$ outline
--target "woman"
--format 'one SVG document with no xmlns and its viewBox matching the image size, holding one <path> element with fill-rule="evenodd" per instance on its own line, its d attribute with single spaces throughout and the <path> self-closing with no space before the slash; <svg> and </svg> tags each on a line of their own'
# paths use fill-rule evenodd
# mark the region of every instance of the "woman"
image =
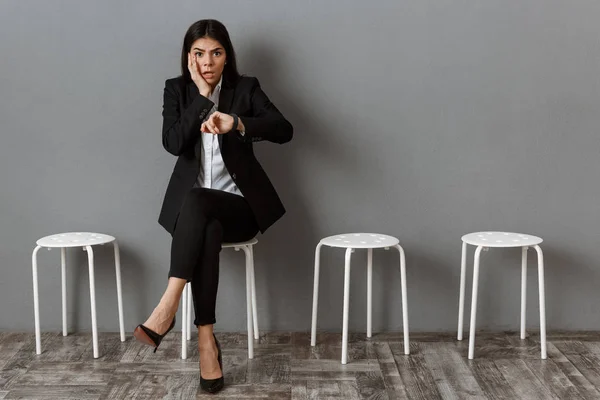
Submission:
<svg viewBox="0 0 600 400">
<path fill-rule="evenodd" d="M 253 153 L 253 142 L 265 140 L 282 144 L 292 140 L 293 127 L 270 101 L 261 88 L 256 78 L 238 75 L 234 50 L 228 32 L 223 24 L 215 20 L 201 20 L 190 26 L 184 38 L 181 59 L 182 76 L 166 81 L 164 92 L 162 142 L 165 149 L 178 158 L 168 185 L 158 222 L 172 235 L 171 262 L 167 287 L 159 303 L 146 321 L 135 329 L 134 336 L 140 341 L 157 348 L 163 338 L 174 326 L 176 313 L 185 284 L 191 281 L 198 338 L 202 389 L 213 393 L 221 390 L 224 385 L 220 346 L 213 333 L 219 272 L 219 254 L 222 242 L 241 242 L 253 238 L 259 231 L 263 232 L 284 214 L 285 210 L 275 190 Z"/>
</svg>

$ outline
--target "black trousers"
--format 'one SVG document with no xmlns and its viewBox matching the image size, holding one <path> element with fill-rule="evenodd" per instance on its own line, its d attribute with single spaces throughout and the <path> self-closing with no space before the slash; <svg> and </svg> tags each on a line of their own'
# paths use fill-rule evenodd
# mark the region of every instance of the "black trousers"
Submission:
<svg viewBox="0 0 600 400">
<path fill-rule="evenodd" d="M 216 323 L 215 311 L 219 276 L 219 255 L 222 243 L 227 242 L 240 242 L 249 240 L 257 234 L 259 229 L 253 213 L 246 200 L 241 196 L 219 190 L 200 188 L 193 188 L 186 196 L 178 217 L 173 235 L 171 250 L 171 262 L 169 276 L 185 279 L 191 283 L 195 314 L 195 326 Z"/>
</svg>

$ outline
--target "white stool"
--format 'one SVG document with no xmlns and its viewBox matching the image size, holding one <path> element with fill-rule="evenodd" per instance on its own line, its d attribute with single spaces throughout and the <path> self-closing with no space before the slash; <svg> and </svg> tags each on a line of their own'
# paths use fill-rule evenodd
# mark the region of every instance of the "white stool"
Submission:
<svg viewBox="0 0 600 400">
<path fill-rule="evenodd" d="M 246 258 L 246 291 L 247 313 L 248 354 L 249 359 L 253 359 L 253 342 L 252 335 L 254 332 L 254 339 L 259 340 L 259 334 L 257 314 L 254 265 L 253 250 L 253 246 L 258 243 L 258 239 L 254 238 L 249 241 L 237 243 L 226 243 L 222 244 L 222 248 L 234 248 L 236 251 L 243 250 Z M 188 281 L 182 294 L 182 346 L 181 359 L 187 359 L 187 341 L 191 340 L 191 333 L 192 315 L 191 311 L 193 307 L 191 284 Z"/>
<path fill-rule="evenodd" d="M 67 336 L 66 271 L 66 248 L 81 247 L 88 253 L 91 310 L 93 345 L 93 357 L 98 359 L 98 338 L 96 318 L 95 286 L 94 273 L 94 260 L 92 246 L 109 243 L 113 243 L 114 249 L 118 305 L 120 332 L 121 342 L 125 341 L 123 314 L 119 248 L 116 239 L 109 235 L 85 232 L 72 232 L 47 236 L 36 241 L 37 246 L 34 250 L 32 256 L 33 287 L 34 297 L 35 328 L 36 340 L 36 354 L 41 354 L 41 341 L 39 315 L 39 298 L 38 287 L 37 254 L 40 249 L 45 247 L 49 250 L 52 248 L 61 248 L 61 256 L 62 294 L 62 310 L 63 336 Z"/>
<path fill-rule="evenodd" d="M 506 232 L 475 232 L 463 236 L 461 267 L 458 326 L 458 341 L 463 339 L 463 326 L 465 279 L 467 244 L 477 246 L 474 256 L 474 267 L 471 306 L 471 314 L 468 359 L 474 359 L 474 352 L 476 317 L 480 256 L 481 251 L 491 247 L 502 248 L 509 248 L 522 247 L 521 300 L 521 339 L 525 339 L 526 295 L 527 267 L 527 250 L 530 245 L 536 250 L 538 257 L 538 271 L 539 291 L 541 359 L 547 359 L 546 339 L 545 300 L 544 275 L 544 266 L 543 253 L 539 245 L 543 240 L 538 237 L 530 235 Z"/>
<path fill-rule="evenodd" d="M 320 250 L 323 245 L 340 248 L 346 248 L 345 257 L 345 266 L 343 318 L 342 350 L 341 363 L 346 365 L 347 361 L 348 329 L 349 294 L 351 254 L 356 249 L 368 249 L 367 280 L 367 338 L 372 337 L 372 250 L 378 248 L 384 248 L 388 250 L 391 246 L 399 250 L 400 260 L 402 303 L 405 354 L 409 355 L 409 336 L 407 306 L 406 281 L 405 254 L 397 238 L 385 235 L 369 233 L 350 233 L 345 234 L 332 236 L 322 239 L 316 247 L 313 298 L 312 322 L 311 331 L 311 346 L 316 346 L 316 334 L 318 299 L 320 260 Z"/>
</svg>

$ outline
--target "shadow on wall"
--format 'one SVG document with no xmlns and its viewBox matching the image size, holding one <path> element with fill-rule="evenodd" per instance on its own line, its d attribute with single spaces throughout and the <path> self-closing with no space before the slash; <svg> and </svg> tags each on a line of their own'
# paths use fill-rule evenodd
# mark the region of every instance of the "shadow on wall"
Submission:
<svg viewBox="0 0 600 400">
<path fill-rule="evenodd" d="M 86 331 L 91 329 L 89 281 L 89 273 L 87 253 L 80 248 L 67 249 L 67 255 L 68 331 L 73 332 Z M 94 246 L 94 272 L 96 292 L 97 321 L 99 331 L 105 331 L 118 332 L 118 310 L 115 265 L 113 246 L 109 244 L 101 246 Z M 121 265 L 121 270 L 125 332 L 131 332 L 135 326 L 132 316 L 137 315 L 146 315 L 147 311 L 144 302 L 138 300 L 152 297 L 152 293 L 147 293 L 148 284 L 153 277 L 144 266 L 144 261 L 131 251 L 125 243 L 119 242 Z M 134 301 L 130 301 L 129 291 L 133 288 L 135 292 Z M 59 250 L 54 257 L 60 257 Z M 106 330 L 102 327 L 112 327 Z M 56 288 L 56 293 L 61 289 Z M 130 308 L 135 305 L 135 309 Z"/>
<path fill-rule="evenodd" d="M 256 143 L 255 148 L 257 158 L 266 171 L 277 190 L 287 210 L 286 215 L 265 233 L 255 251 L 257 296 L 260 313 L 269 317 L 267 322 L 259 315 L 262 329 L 274 329 L 283 325 L 308 330 L 310 326 L 314 256 L 315 247 L 320 239 L 319 234 L 324 230 L 318 220 L 319 208 L 326 199 L 315 198 L 311 190 L 320 180 L 311 179 L 311 175 L 319 172 L 319 168 L 327 168 L 327 172 L 342 171 L 343 175 L 352 179 L 358 175 L 361 156 L 356 145 L 343 140 L 339 135 L 332 135 L 331 121 L 349 117 L 335 114 L 336 110 L 317 110 L 314 104 L 300 104 L 292 91 L 293 84 L 278 64 L 279 50 L 262 43 L 258 38 L 251 46 L 245 46 L 239 54 L 249 54 L 241 72 L 256 76 L 270 99 L 294 126 L 294 137 L 291 142 L 281 146 L 266 142 Z M 326 190 L 336 190 L 336 182 L 327 182 Z M 326 227 L 326 232 L 334 232 L 340 227 Z M 318 165 L 309 165 L 307 160 L 318 160 Z M 313 95 L 317 98 L 321 93 L 316 87 Z M 340 204 L 338 209 L 345 210 L 347 205 Z M 308 180 L 312 186 L 303 185 Z M 347 201 L 352 201 L 351 196 L 347 196 Z"/>
</svg>

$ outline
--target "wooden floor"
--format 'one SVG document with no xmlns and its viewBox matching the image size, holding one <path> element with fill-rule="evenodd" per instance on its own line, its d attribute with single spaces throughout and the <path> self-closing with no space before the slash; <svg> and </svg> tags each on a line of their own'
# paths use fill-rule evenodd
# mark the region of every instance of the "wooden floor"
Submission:
<svg viewBox="0 0 600 400">
<path fill-rule="evenodd" d="M 138 343 L 129 335 L 125 343 L 120 342 L 117 334 L 100 334 L 100 359 L 94 360 L 92 356 L 91 334 L 75 334 L 65 337 L 57 333 L 43 333 L 43 354 L 36 356 L 34 335 L 29 333 L 0 333 L 0 399 L 192 399 L 196 398 L 347 399 L 600 399 L 600 333 L 552 333 L 548 335 L 548 360 L 541 360 L 537 335 L 521 342 L 517 333 L 478 334 L 475 361 L 467 361 L 468 341 L 456 342 L 454 335 L 432 334 L 413 334 L 411 338 L 411 356 L 404 356 L 401 334 L 379 334 L 367 341 L 364 334 L 350 334 L 349 363 L 344 366 L 340 364 L 340 334 L 320 333 L 317 347 L 311 349 L 309 333 L 270 333 L 263 335 L 255 347 L 255 358 L 248 361 L 245 334 L 217 333 L 224 350 L 224 366 L 227 388 L 216 397 L 199 392 L 198 356 L 193 339 L 190 346 L 191 358 L 180 360 L 180 333 L 169 334 L 157 353 Z"/>
</svg>

